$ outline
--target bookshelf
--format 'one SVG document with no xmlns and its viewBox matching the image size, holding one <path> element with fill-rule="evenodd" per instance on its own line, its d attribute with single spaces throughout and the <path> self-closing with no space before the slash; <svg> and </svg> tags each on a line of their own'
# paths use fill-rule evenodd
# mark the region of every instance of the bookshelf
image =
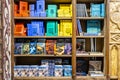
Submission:
<svg viewBox="0 0 120 80">
<path fill-rule="evenodd" d="M 15 47 L 15 41 L 21 39 L 68 39 L 72 40 L 71 45 L 72 43 L 72 50 L 71 55 L 51 55 L 43 54 L 45 55 L 37 54 L 33 55 L 21 54 L 14 54 L 14 46 L 13 49 L 12 56 L 13 60 L 12 62 L 13 70 L 15 65 L 32 65 L 39 64 L 40 60 L 45 59 L 55 59 L 53 58 L 69 59 L 70 61 L 71 66 L 72 64 L 72 76 L 68 77 L 64 76 L 58 77 L 22 77 L 12 77 L 16 80 L 24 80 L 22 79 L 31 80 L 35 80 L 33 79 L 42 80 L 78 80 L 82 79 L 89 80 L 97 80 L 101 79 L 102 80 L 106 80 L 107 75 L 108 71 L 109 70 L 105 67 L 109 67 L 107 65 L 107 58 L 109 57 L 106 57 L 108 52 L 107 45 L 108 47 L 108 42 L 107 37 L 108 39 L 107 30 L 108 23 L 107 17 L 108 17 L 107 15 L 104 17 L 91 17 L 90 14 L 90 4 L 92 3 L 101 4 L 99 3 L 104 3 L 105 5 L 105 7 L 107 10 L 108 2 L 107 0 L 45 0 L 45 5 L 54 4 L 55 4 L 58 6 L 60 4 L 72 4 L 72 17 L 18 17 L 14 16 L 13 19 L 13 33 L 12 31 L 13 37 L 13 43 Z M 58 21 L 59 24 L 61 20 L 71 20 L 72 22 L 72 35 L 70 36 L 34 36 L 18 36 L 14 35 L 15 24 L 18 22 L 22 22 L 26 23 L 37 20 L 38 21 L 46 21 L 44 22 L 51 21 Z M 85 59 L 84 58 L 88 60 L 92 60 L 92 58 L 95 58 L 95 60 L 101 60 L 102 62 L 102 71 L 104 74 L 104 76 L 98 77 L 92 77 L 88 75 L 88 71 L 86 76 L 78 76 L 76 70 L 77 72 L 77 60 L 81 59 Z M 77 20 L 79 20 L 81 23 L 82 28 L 85 33 L 87 31 L 85 26 L 86 26 L 88 20 L 97 20 L 101 21 L 101 27 L 100 29 L 102 33 L 101 35 L 92 35 L 88 36 L 80 35 L 76 35 L 77 31 L 76 33 L 77 24 Z M 89 54 L 79 55 L 75 54 L 77 53 L 76 45 L 77 43 L 77 39 L 84 39 L 85 41 L 85 51 L 90 52 L 91 50 L 91 42 L 92 38 L 95 42 L 96 40 L 96 52 L 100 52 L 104 54 L 93 54 L 95 55 Z M 88 16 L 84 17 L 77 16 L 77 12 L 76 5 L 80 3 L 84 3 L 86 5 Z M 36 0 L 21 0 L 26 2 L 30 3 L 28 4 L 35 3 Z M 19 0 L 12 0 L 12 1 L 13 6 L 16 2 L 16 4 L 19 4 Z M 105 11 L 105 15 L 106 14 L 108 13 L 106 9 Z M 13 16 L 14 14 L 14 6 L 13 7 Z M 46 8 L 47 10 L 47 5 Z M 14 74 L 14 71 L 13 72 Z"/>
</svg>

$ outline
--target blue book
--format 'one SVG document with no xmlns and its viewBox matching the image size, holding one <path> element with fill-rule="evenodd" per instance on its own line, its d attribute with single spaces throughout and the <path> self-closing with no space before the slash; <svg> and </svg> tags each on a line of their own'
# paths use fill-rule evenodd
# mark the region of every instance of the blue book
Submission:
<svg viewBox="0 0 120 80">
<path fill-rule="evenodd" d="M 100 4 L 97 4 L 91 3 L 91 16 L 94 17 L 100 17 Z"/>
<path fill-rule="evenodd" d="M 77 20 L 77 22 L 78 32 L 79 34 L 82 33 L 82 29 L 81 25 L 80 20 Z"/>
<path fill-rule="evenodd" d="M 32 39 L 30 43 L 30 54 L 36 54 L 36 40 L 34 39 Z"/>
<path fill-rule="evenodd" d="M 101 17 L 104 17 L 105 15 L 105 4 L 103 2 L 101 5 Z"/>
<path fill-rule="evenodd" d="M 36 1 L 36 10 L 40 12 L 43 11 L 45 11 L 45 1 L 43 0 L 40 0 Z"/>
<path fill-rule="evenodd" d="M 34 11 L 35 9 L 35 5 L 34 4 L 30 4 L 30 11 Z"/>
<path fill-rule="evenodd" d="M 44 28 L 44 22 L 42 21 L 32 21 L 31 24 L 38 24 L 39 26 L 39 36 L 44 36 L 44 31 L 45 33 Z"/>
</svg>

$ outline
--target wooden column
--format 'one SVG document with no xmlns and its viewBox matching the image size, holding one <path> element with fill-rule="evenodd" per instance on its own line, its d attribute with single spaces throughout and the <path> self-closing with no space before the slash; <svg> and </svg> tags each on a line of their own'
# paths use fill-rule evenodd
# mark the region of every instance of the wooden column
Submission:
<svg viewBox="0 0 120 80">
<path fill-rule="evenodd" d="M 72 74 L 73 80 L 76 80 L 76 0 L 72 0 L 72 27 L 73 25 L 72 30 Z"/>
</svg>

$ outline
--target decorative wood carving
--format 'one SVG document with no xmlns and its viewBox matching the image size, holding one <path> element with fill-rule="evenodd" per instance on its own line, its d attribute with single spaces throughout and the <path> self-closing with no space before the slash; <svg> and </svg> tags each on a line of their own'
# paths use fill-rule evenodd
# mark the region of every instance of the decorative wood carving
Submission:
<svg viewBox="0 0 120 80">
<path fill-rule="evenodd" d="M 110 2 L 110 29 L 109 27 L 110 31 L 109 29 L 110 33 L 110 42 L 114 43 L 108 46 L 110 46 L 109 62 L 109 72 L 110 76 L 118 76 L 118 80 L 120 80 L 120 61 L 119 63 L 120 59 L 120 0 L 111 0 L 114 2 Z M 116 43 L 118 44 L 113 44 Z"/>
<path fill-rule="evenodd" d="M 111 40 L 110 38 L 110 42 L 120 42 L 120 34 L 116 33 L 113 34 L 112 32 L 110 35 Z"/>
<path fill-rule="evenodd" d="M 109 66 L 110 70 L 110 75 L 113 76 L 117 76 L 117 62 L 118 50 L 119 50 L 117 46 L 118 45 L 111 45 L 110 48 L 110 68 Z"/>
</svg>

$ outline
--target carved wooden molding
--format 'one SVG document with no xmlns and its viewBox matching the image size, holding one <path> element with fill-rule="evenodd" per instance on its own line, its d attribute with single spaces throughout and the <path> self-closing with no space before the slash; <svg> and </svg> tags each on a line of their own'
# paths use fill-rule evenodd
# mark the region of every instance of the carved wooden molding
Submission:
<svg viewBox="0 0 120 80">
<path fill-rule="evenodd" d="M 110 62 L 109 64 L 109 68 L 110 76 L 117 76 L 117 61 L 118 57 L 117 59 L 118 54 L 118 50 L 119 50 L 118 46 L 115 44 L 111 45 L 110 46 L 110 52 L 109 56 L 110 54 L 109 58 Z"/>
</svg>

